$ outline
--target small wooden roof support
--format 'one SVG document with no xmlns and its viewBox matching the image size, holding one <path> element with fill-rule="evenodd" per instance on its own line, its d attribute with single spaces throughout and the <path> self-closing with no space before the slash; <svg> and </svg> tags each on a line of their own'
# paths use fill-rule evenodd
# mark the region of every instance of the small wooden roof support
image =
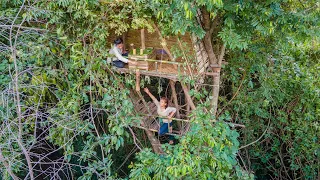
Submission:
<svg viewBox="0 0 320 180">
<path fill-rule="evenodd" d="M 146 49 L 145 42 L 145 30 L 143 29 L 141 29 L 141 49 L 144 49 L 142 50 Z"/>
</svg>

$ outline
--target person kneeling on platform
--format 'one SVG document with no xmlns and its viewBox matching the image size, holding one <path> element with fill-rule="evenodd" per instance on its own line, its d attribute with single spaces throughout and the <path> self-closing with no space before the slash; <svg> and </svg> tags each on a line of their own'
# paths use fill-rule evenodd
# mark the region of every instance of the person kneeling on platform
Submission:
<svg viewBox="0 0 320 180">
<path fill-rule="evenodd" d="M 116 56 L 116 57 L 113 58 L 113 60 L 112 64 L 117 67 L 119 68 L 123 68 L 124 67 L 126 63 L 130 63 L 135 64 L 137 63 L 134 61 L 128 60 L 128 59 L 124 57 L 126 57 L 128 56 L 128 52 L 125 51 L 124 48 L 123 40 L 121 38 L 117 38 L 114 42 L 114 46 L 110 49 L 109 54 L 112 54 Z"/>
<path fill-rule="evenodd" d="M 160 118 L 160 122 L 162 119 L 162 123 L 160 123 L 160 126 L 159 135 L 163 135 L 169 132 L 172 133 L 172 118 L 176 112 L 176 108 L 172 107 L 168 107 L 168 99 L 164 97 L 161 97 L 160 102 L 151 94 L 148 88 L 144 88 L 144 90 L 150 97 L 153 101 L 157 107 L 157 112 L 159 116 L 166 117 L 164 118 Z M 173 144 L 173 140 L 170 139 L 169 144 Z"/>
</svg>

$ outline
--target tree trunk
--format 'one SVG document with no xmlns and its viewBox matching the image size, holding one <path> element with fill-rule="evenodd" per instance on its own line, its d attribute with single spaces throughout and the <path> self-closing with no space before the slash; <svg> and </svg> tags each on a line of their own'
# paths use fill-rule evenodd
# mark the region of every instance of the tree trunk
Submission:
<svg viewBox="0 0 320 180">
<path fill-rule="evenodd" d="M 212 35 L 215 27 L 218 23 L 218 21 L 217 16 L 213 21 L 210 19 L 210 15 L 208 11 L 204 8 L 203 7 L 199 13 L 201 18 L 198 18 L 198 20 L 199 24 L 203 26 L 203 27 L 206 32 L 205 36 L 203 40 L 203 44 L 205 48 L 206 53 L 211 66 L 220 67 L 221 67 L 221 63 L 225 53 L 225 46 L 222 46 L 221 51 L 219 55 L 219 57 L 215 54 L 212 43 Z M 216 68 L 212 68 L 212 71 L 217 73 L 219 75 L 213 76 L 213 83 L 212 96 L 213 98 L 211 102 L 211 107 L 215 115 L 216 115 L 218 104 L 219 91 L 220 79 L 220 71 L 219 67 L 218 73 L 216 70 Z"/>
<path fill-rule="evenodd" d="M 212 44 L 212 38 L 213 28 L 214 24 L 213 23 L 210 19 L 210 15 L 208 11 L 204 8 L 201 9 L 202 17 L 203 27 L 206 33 L 204 38 L 203 41 L 206 51 L 208 55 L 209 60 L 211 64 L 217 64 L 218 62 L 217 58 L 214 52 Z"/>
<path fill-rule="evenodd" d="M 212 92 L 213 98 L 211 102 L 211 108 L 213 111 L 214 115 L 218 114 L 217 113 L 218 102 L 219 94 L 219 88 L 220 78 L 220 74 L 219 72 L 219 76 L 214 76 L 213 79 L 213 87 Z"/>
</svg>

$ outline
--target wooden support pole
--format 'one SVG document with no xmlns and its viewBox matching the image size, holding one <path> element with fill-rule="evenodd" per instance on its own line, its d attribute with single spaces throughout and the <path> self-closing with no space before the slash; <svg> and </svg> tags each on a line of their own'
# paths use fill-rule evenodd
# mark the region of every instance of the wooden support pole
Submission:
<svg viewBox="0 0 320 180">
<path fill-rule="evenodd" d="M 123 45 L 123 50 L 126 50 L 126 43 L 128 32 L 124 32 L 122 35 Z"/>
<path fill-rule="evenodd" d="M 177 95 L 175 87 L 175 82 L 172 80 L 170 80 L 170 84 L 172 93 L 172 96 L 176 110 L 176 116 L 179 120 L 181 118 L 180 113 L 180 111 L 179 113 L 180 109 L 179 107 Z M 178 122 L 177 124 L 180 131 L 181 131 L 183 126 L 183 122 Z"/>
<path fill-rule="evenodd" d="M 177 111 L 176 112 L 176 116 L 177 118 L 181 118 L 179 110 L 180 110 L 179 107 L 177 96 L 177 95 L 175 87 L 175 82 L 172 80 L 170 80 L 170 84 L 172 92 L 172 95 L 175 107 Z"/>
<path fill-rule="evenodd" d="M 189 93 L 189 91 L 186 85 L 182 83 L 181 84 L 181 85 L 183 89 L 185 96 L 187 99 L 188 104 L 189 103 L 192 110 L 196 109 L 196 108 Z"/>
<path fill-rule="evenodd" d="M 141 29 L 141 49 L 145 50 L 144 49 L 146 48 L 145 43 L 145 30 L 143 29 Z"/>
<path fill-rule="evenodd" d="M 212 103 L 212 109 L 215 116 L 217 114 L 218 102 L 219 94 L 220 76 L 220 72 L 221 64 L 225 54 L 225 47 L 224 44 L 220 50 L 220 54 L 218 58 L 218 63 L 216 64 L 211 64 L 212 69 L 214 73 L 218 73 L 218 75 L 217 76 L 213 76 L 213 87 L 212 92 L 213 96 Z"/>
<path fill-rule="evenodd" d="M 213 77 L 212 96 L 213 96 L 212 105 L 211 103 L 214 115 L 216 115 L 217 111 L 218 104 L 219 92 L 220 76 L 215 76 Z"/>
<path fill-rule="evenodd" d="M 140 91 L 140 73 L 139 69 L 136 69 L 136 91 Z"/>
<path fill-rule="evenodd" d="M 186 108 L 186 112 L 188 116 L 190 113 L 190 103 L 189 105 L 186 95 L 185 98 L 185 102 L 187 102 Z M 188 91 L 190 90 L 190 86 L 188 83 L 187 87 Z"/>
</svg>

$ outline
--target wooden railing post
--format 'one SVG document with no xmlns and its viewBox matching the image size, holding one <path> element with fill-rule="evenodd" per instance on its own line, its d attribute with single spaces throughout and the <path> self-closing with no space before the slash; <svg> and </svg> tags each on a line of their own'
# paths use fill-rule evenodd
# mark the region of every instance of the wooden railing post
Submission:
<svg viewBox="0 0 320 180">
<path fill-rule="evenodd" d="M 145 30 L 143 29 L 141 29 L 141 49 L 144 50 L 146 48 L 145 43 Z"/>
<path fill-rule="evenodd" d="M 139 69 L 136 69 L 136 91 L 140 91 L 140 73 Z"/>
</svg>

